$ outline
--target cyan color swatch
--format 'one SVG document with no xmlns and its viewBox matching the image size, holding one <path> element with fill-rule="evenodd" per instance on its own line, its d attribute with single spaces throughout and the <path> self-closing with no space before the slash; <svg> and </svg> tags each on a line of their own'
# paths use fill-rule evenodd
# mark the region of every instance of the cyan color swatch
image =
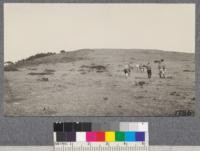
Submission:
<svg viewBox="0 0 200 151">
<path fill-rule="evenodd" d="M 136 141 L 136 133 L 134 132 L 125 132 L 125 142 L 132 142 Z"/>
</svg>

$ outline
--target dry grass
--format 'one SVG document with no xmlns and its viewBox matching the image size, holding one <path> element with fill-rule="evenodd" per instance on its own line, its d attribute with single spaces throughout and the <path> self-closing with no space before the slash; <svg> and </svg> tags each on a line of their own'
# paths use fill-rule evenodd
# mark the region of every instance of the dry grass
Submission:
<svg viewBox="0 0 200 151">
<path fill-rule="evenodd" d="M 97 116 L 175 116 L 177 110 L 190 110 L 194 111 L 195 107 L 195 95 L 194 91 L 195 87 L 195 77 L 194 72 L 186 72 L 188 71 L 194 71 L 195 67 L 194 62 L 194 54 L 178 53 L 149 50 L 103 50 L 82 50 L 74 52 L 68 52 L 64 53 L 37 59 L 30 65 L 19 68 L 21 72 L 5 72 L 5 93 L 4 97 L 5 103 L 5 114 L 9 116 Z M 149 62 L 150 61 L 152 65 L 152 79 L 148 80 L 146 72 L 140 72 L 134 69 L 133 70 L 130 77 L 126 79 L 123 72 L 124 65 L 128 63 L 136 64 Z M 163 57 L 166 62 L 167 70 L 165 79 L 159 79 L 157 65 L 153 60 L 158 60 Z M 28 68 L 37 68 L 31 72 Z"/>
</svg>

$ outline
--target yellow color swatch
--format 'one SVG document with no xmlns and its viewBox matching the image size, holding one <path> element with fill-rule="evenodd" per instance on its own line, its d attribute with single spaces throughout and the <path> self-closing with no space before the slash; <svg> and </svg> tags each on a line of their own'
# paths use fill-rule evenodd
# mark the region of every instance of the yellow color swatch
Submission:
<svg viewBox="0 0 200 151">
<path fill-rule="evenodd" d="M 111 131 L 107 132 L 105 132 L 105 141 L 108 142 L 115 142 L 115 132 Z"/>
</svg>

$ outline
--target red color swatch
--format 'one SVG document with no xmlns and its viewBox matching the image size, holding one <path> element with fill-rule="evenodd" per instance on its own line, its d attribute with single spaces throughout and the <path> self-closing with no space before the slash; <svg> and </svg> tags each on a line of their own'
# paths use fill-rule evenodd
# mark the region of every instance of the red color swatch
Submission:
<svg viewBox="0 0 200 151">
<path fill-rule="evenodd" d="M 96 132 L 96 141 L 103 142 L 105 141 L 105 132 Z"/>
</svg>

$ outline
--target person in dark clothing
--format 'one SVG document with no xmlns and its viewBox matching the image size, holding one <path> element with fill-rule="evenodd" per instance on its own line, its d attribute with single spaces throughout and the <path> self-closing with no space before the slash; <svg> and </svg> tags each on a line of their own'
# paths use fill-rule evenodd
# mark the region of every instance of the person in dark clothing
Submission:
<svg viewBox="0 0 200 151">
<path fill-rule="evenodd" d="M 126 65 L 123 71 L 124 71 L 126 79 L 127 78 L 129 77 L 131 73 L 131 69 L 129 65 Z"/>
<path fill-rule="evenodd" d="M 150 63 L 146 63 L 148 64 L 146 65 L 145 66 L 147 70 L 147 74 L 149 79 L 151 79 L 152 74 L 151 65 Z"/>
</svg>

